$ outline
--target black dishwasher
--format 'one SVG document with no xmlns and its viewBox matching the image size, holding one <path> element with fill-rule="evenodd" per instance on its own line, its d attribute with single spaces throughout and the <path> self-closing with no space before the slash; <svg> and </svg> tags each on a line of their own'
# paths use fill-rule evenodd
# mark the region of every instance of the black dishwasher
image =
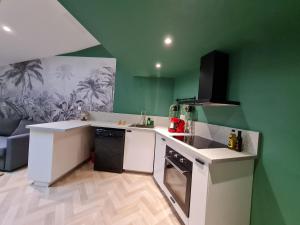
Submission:
<svg viewBox="0 0 300 225">
<path fill-rule="evenodd" d="M 94 170 L 101 171 L 106 171 L 113 172 L 122 173 L 123 169 L 124 146 L 125 138 L 125 130 L 120 129 L 104 128 L 95 128 L 95 155 Z"/>
</svg>

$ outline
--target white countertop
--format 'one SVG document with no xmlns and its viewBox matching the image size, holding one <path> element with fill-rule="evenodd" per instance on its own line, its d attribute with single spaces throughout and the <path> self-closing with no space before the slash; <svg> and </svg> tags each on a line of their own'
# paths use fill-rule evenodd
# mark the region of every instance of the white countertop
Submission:
<svg viewBox="0 0 300 225">
<path fill-rule="evenodd" d="M 258 156 L 245 152 L 239 152 L 231 150 L 227 148 L 204 149 L 198 149 L 172 137 L 173 136 L 188 135 L 186 134 L 176 134 L 168 132 L 167 128 L 158 127 L 154 130 L 158 133 L 159 133 L 168 138 L 179 145 L 184 147 L 186 149 L 186 153 L 193 156 L 193 157 L 197 157 L 208 163 L 212 163 L 228 161 L 241 160 L 254 159 Z"/>
<path fill-rule="evenodd" d="M 90 121 L 90 125 L 93 127 L 101 127 L 110 128 L 123 129 L 127 129 L 136 130 L 134 129 L 140 130 L 155 131 L 155 128 L 148 128 L 132 127 L 130 126 L 131 124 L 120 125 L 116 123 L 112 122 L 95 121 Z"/>
<path fill-rule="evenodd" d="M 113 122 L 91 121 L 83 121 L 73 120 L 71 121 L 63 121 L 59 122 L 47 123 L 32 125 L 28 125 L 27 128 L 34 130 L 50 132 L 65 132 L 72 129 L 87 127 L 91 126 L 94 127 L 103 127 L 121 129 L 128 129 L 145 130 L 159 133 L 185 148 L 188 154 L 192 155 L 194 157 L 198 157 L 204 161 L 208 163 L 222 162 L 227 161 L 253 159 L 257 156 L 246 152 L 238 152 L 230 150 L 226 148 L 206 149 L 197 149 L 172 137 L 172 136 L 177 135 L 186 135 L 188 134 L 170 133 L 166 127 L 144 128 L 134 127 L 130 127 L 130 124 L 122 125 Z"/>
<path fill-rule="evenodd" d="M 94 121 L 85 121 L 75 120 L 72 120 L 68 121 L 62 121 L 56 122 L 46 123 L 31 125 L 27 125 L 26 128 L 28 128 L 32 130 L 36 130 L 50 132 L 64 132 L 73 129 L 91 126 L 94 127 L 103 127 L 107 128 L 124 129 L 130 129 L 134 130 L 134 129 L 151 131 L 155 132 L 154 128 L 146 128 L 134 127 L 130 127 L 131 124 L 120 125 L 120 124 L 114 122 Z"/>
<path fill-rule="evenodd" d="M 56 122 L 46 123 L 31 125 L 27 125 L 26 128 L 28 128 L 31 130 L 35 130 L 51 132 L 64 132 L 73 129 L 90 126 L 90 122 L 86 121 L 70 120 L 72 121 L 62 121 Z"/>
</svg>

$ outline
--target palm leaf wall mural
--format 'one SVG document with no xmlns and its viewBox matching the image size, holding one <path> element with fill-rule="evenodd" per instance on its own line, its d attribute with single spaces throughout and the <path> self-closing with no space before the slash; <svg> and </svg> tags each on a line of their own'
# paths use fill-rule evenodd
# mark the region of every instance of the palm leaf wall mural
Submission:
<svg viewBox="0 0 300 225">
<path fill-rule="evenodd" d="M 114 72 L 113 68 L 105 66 L 103 71 L 102 74 L 104 77 L 102 81 L 102 84 L 104 84 L 106 88 L 110 88 L 111 90 L 111 98 L 115 97 L 114 96 L 115 80 L 115 70 Z"/>
<path fill-rule="evenodd" d="M 22 94 L 23 96 L 27 89 L 33 90 L 32 89 L 33 87 L 32 82 L 34 79 L 37 80 L 43 84 L 44 82 L 43 77 L 41 73 L 42 68 L 40 59 L 36 59 L 38 60 L 35 60 L 23 62 L 12 64 L 10 64 L 10 67 L 4 74 L 0 75 L 0 79 L 1 78 L 7 81 L 13 80 L 12 81 L 16 87 L 17 87 L 21 86 L 22 90 Z"/>
<path fill-rule="evenodd" d="M 99 79 L 95 79 L 91 77 L 88 78 L 87 77 L 84 81 L 80 81 L 78 85 L 78 91 L 84 93 L 84 98 L 89 98 L 89 102 L 91 107 L 93 104 L 93 98 L 94 98 L 101 101 L 102 103 L 105 99 L 105 91 L 103 90 L 103 86 L 101 86 Z"/>
<path fill-rule="evenodd" d="M 45 59 L 39 59 L 13 64 L 0 68 L 0 117 L 23 118 L 27 118 L 42 122 L 76 119 L 80 114 L 79 107 L 84 111 L 102 111 L 111 112 L 113 107 L 116 63 L 116 59 L 58 56 Z"/>
<path fill-rule="evenodd" d="M 3 78 L 1 79 L 0 77 L 0 97 L 2 97 L 3 93 L 7 87 L 5 80 Z"/>
</svg>

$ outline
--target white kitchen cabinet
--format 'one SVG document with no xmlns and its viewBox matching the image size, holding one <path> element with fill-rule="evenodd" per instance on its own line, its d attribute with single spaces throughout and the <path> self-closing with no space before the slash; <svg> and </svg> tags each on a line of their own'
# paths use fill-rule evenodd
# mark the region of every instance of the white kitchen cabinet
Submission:
<svg viewBox="0 0 300 225">
<path fill-rule="evenodd" d="M 208 166 L 202 163 L 195 161 L 194 160 L 193 167 L 192 182 L 191 195 L 190 210 L 189 225 L 205 225 L 206 202 L 207 193 L 208 179 Z"/>
<path fill-rule="evenodd" d="M 192 183 L 190 209 L 189 225 L 249 225 L 250 221 L 251 194 L 252 190 L 253 168 L 254 160 L 244 160 L 242 161 L 233 161 L 208 165 L 199 163 L 194 160 L 193 168 Z"/>
<path fill-rule="evenodd" d="M 147 130 L 143 130 L 127 129 L 125 138 L 124 157 L 124 161 L 123 166 L 124 170 L 141 172 L 152 173 L 153 171 L 154 152 L 155 138 L 155 132 Z"/>
<path fill-rule="evenodd" d="M 160 187 L 162 187 L 163 186 L 164 172 L 165 159 L 164 159 L 166 147 L 166 140 L 162 135 L 158 134 L 156 134 L 155 148 L 154 167 L 154 175 L 153 173 L 154 178 Z"/>
<path fill-rule="evenodd" d="M 63 131 L 58 131 L 55 129 L 41 127 L 45 124 L 38 125 L 33 125 L 30 129 L 30 137 L 28 167 L 28 176 L 34 183 L 34 185 L 48 187 L 60 178 L 84 162 L 89 158 L 91 146 L 93 142 L 92 139 L 92 129 L 89 127 L 77 125 L 75 121 L 75 126 L 71 129 Z M 62 126 L 66 124 L 69 125 L 72 123 L 57 122 Z M 35 126 L 40 126 L 35 129 Z"/>
</svg>

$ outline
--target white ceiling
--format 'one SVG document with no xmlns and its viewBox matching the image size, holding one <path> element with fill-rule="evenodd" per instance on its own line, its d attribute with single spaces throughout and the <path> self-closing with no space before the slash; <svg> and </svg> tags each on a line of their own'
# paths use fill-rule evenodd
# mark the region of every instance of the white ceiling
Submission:
<svg viewBox="0 0 300 225">
<path fill-rule="evenodd" d="M 0 66 L 23 61 L 57 55 L 76 51 L 95 46 L 100 44 L 57 0 L 0 0 Z M 3 26 L 7 26 L 11 28 L 12 32 L 6 32 L 3 30 Z"/>
</svg>

